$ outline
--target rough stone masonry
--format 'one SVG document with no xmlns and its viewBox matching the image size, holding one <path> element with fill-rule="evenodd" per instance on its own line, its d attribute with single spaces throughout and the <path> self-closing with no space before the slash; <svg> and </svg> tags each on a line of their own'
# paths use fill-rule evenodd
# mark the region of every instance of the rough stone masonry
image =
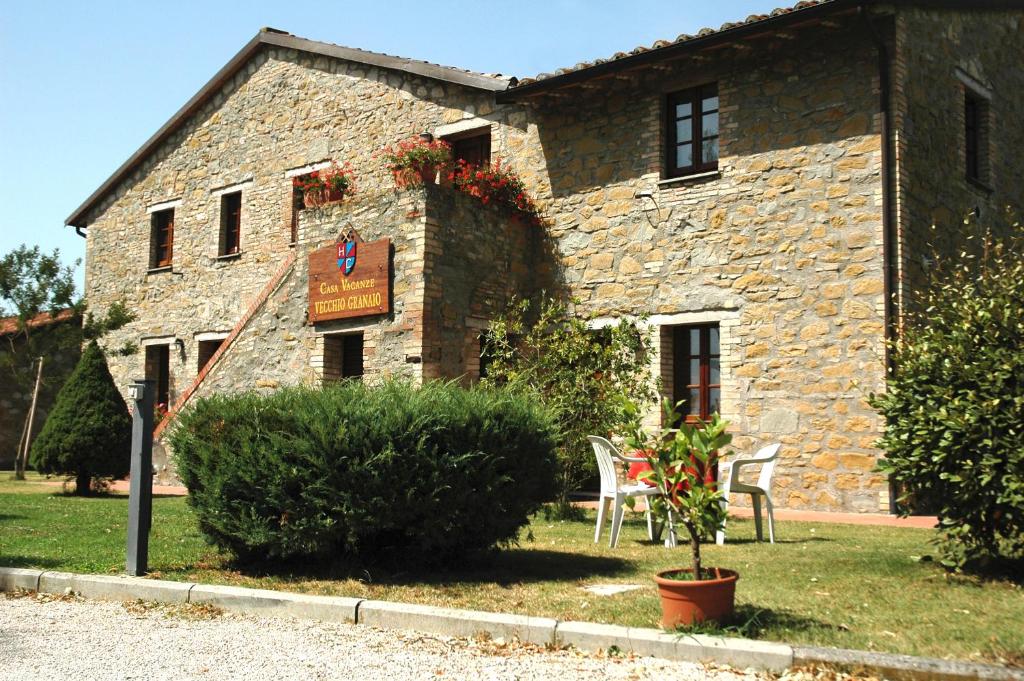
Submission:
<svg viewBox="0 0 1024 681">
<path fill-rule="evenodd" d="M 782 441 L 773 495 L 782 506 L 869 512 L 889 510 L 889 485 L 874 469 L 881 423 L 864 399 L 884 387 L 886 327 L 897 328 L 922 269 L 923 236 L 932 226 L 955 244 L 962 214 L 1022 204 L 1022 145 L 1024 38 L 1019 10 L 868 4 L 867 12 L 835 0 L 749 21 L 738 28 L 680 40 L 522 83 L 264 32 L 232 64 L 236 64 L 68 221 L 87 230 L 86 291 L 93 310 L 124 300 L 139 318 L 107 341 L 169 348 L 169 401 L 219 392 L 319 383 L 338 368 L 339 337 L 359 333 L 364 377 L 478 378 L 480 333 L 513 295 L 536 296 L 542 289 L 577 300 L 577 311 L 600 323 L 625 316 L 643 320 L 656 340 L 652 368 L 665 395 L 678 394 L 677 327 L 715 326 L 720 338 L 719 409 L 731 423 L 738 452 Z M 377 155 L 382 146 L 424 131 L 456 139 L 471 134 L 487 136 L 492 154 L 518 172 L 542 209 L 547 226 L 539 231 L 442 186 L 398 190 Z M 353 228 L 365 239 L 391 238 L 393 301 L 388 315 L 314 324 L 306 320 L 306 255 Z M 708 83 L 718 84 L 719 159 L 711 171 L 666 179 L 666 96 Z M 330 160 L 352 163 L 360 190 L 352 200 L 315 209 L 295 209 L 291 179 Z M 965 91 L 984 98 L 985 177 L 968 183 L 963 173 Z M 242 191 L 240 254 L 219 255 L 221 196 Z M 173 261 L 170 267 L 151 268 L 152 211 L 174 210 Z M 122 387 L 145 369 L 142 354 L 110 360 L 113 374 Z M 201 341 L 228 336 L 229 341 L 205 373 L 198 365 Z"/>
</svg>

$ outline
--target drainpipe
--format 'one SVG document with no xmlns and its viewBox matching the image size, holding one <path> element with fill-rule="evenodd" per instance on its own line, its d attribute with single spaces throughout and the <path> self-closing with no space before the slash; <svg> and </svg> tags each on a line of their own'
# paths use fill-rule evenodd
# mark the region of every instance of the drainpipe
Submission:
<svg viewBox="0 0 1024 681">
<path fill-rule="evenodd" d="M 886 377 L 890 376 L 894 365 L 890 345 L 896 337 L 895 314 L 893 296 L 895 288 L 894 281 L 895 269 L 892 262 L 896 237 L 896 228 L 892 208 L 893 177 L 892 162 L 894 155 L 892 150 L 890 97 L 891 93 L 890 59 L 888 48 L 871 20 L 866 5 L 861 4 L 858 9 L 858 14 L 863 20 L 870 34 L 878 55 L 878 62 L 880 91 L 881 135 L 882 140 L 881 153 L 883 232 L 883 259 L 884 331 L 885 342 L 884 357 Z M 897 513 L 895 483 L 889 479 L 889 513 Z"/>
<path fill-rule="evenodd" d="M 77 235 L 83 238 L 87 238 L 87 236 L 83 231 L 85 228 L 81 226 L 74 226 L 75 231 Z"/>
</svg>

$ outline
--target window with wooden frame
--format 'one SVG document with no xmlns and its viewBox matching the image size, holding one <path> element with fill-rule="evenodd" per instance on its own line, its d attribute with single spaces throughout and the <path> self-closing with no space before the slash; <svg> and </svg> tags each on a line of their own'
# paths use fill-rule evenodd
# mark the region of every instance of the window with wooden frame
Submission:
<svg viewBox="0 0 1024 681">
<path fill-rule="evenodd" d="M 156 405 L 162 405 L 165 409 L 170 407 L 169 384 L 170 345 L 150 345 L 145 348 L 145 355 L 144 374 L 146 379 L 154 382 L 155 392 L 154 401 Z"/>
<path fill-rule="evenodd" d="M 240 252 L 241 213 L 242 201 L 242 192 L 240 191 L 221 195 L 221 221 L 219 247 L 218 254 L 222 256 L 234 255 Z"/>
<path fill-rule="evenodd" d="M 988 160 L 987 156 L 988 138 L 988 119 L 989 103 L 987 99 L 965 87 L 964 114 L 965 154 L 965 172 L 967 179 L 984 184 L 988 183 Z"/>
<path fill-rule="evenodd" d="M 719 155 L 719 103 L 717 82 L 670 94 L 667 98 L 665 122 L 665 177 L 670 178 L 717 170 Z"/>
<path fill-rule="evenodd" d="M 344 379 L 361 379 L 364 370 L 363 359 L 364 342 L 362 332 L 343 334 L 332 334 L 324 337 L 323 376 L 325 382 L 337 381 Z"/>
<path fill-rule="evenodd" d="M 157 268 L 168 267 L 172 265 L 174 224 L 174 208 L 156 211 L 151 214 L 151 249 L 150 268 Z"/>
<path fill-rule="evenodd" d="M 699 419 L 707 421 L 713 413 L 720 411 L 721 393 L 720 344 L 719 328 L 717 324 L 690 325 L 673 327 L 673 403 L 685 402 L 681 410 L 687 422 L 694 423 Z"/>
<path fill-rule="evenodd" d="M 491 146 L 490 129 L 488 128 L 484 131 L 476 131 L 465 136 L 461 136 L 445 138 L 452 146 L 452 159 L 456 162 L 460 159 L 471 165 L 480 166 L 489 166 L 491 159 Z"/>
</svg>

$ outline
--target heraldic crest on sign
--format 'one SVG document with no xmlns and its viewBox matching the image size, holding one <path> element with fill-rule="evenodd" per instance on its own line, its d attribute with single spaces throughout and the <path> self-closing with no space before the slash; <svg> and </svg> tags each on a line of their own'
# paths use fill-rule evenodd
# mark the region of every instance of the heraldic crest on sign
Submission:
<svg viewBox="0 0 1024 681">
<path fill-rule="evenodd" d="M 308 318 L 312 323 L 378 314 L 387 314 L 390 310 L 391 277 L 389 270 L 391 245 L 387 237 L 366 243 L 350 225 L 341 231 L 335 243 L 326 245 L 309 253 L 308 270 L 309 283 L 308 300 L 309 305 Z"/>
<path fill-rule="evenodd" d="M 353 270 L 356 265 L 358 245 L 361 239 L 353 228 L 351 228 L 337 245 L 337 264 L 343 275 L 348 276 Z"/>
</svg>

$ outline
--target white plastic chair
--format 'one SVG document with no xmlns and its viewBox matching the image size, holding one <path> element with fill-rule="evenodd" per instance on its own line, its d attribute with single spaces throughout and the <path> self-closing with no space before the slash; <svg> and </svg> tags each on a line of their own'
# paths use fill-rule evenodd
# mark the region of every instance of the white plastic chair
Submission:
<svg viewBox="0 0 1024 681">
<path fill-rule="evenodd" d="M 719 464 L 720 479 L 725 478 L 721 488 L 723 494 L 722 507 L 727 510 L 730 493 L 751 494 L 757 541 L 763 541 L 760 499 L 765 497 L 770 543 L 774 543 L 774 529 L 773 502 L 770 494 L 772 477 L 781 445 L 777 443 L 760 448 L 752 458 L 735 460 Z M 741 467 L 758 464 L 762 465 L 756 485 L 743 484 L 739 479 Z M 725 525 L 724 520 L 722 527 L 716 534 L 716 544 L 722 545 L 725 541 Z"/>
<path fill-rule="evenodd" d="M 608 502 L 614 501 L 610 543 L 610 547 L 616 547 L 623 519 L 624 502 L 627 497 L 645 497 L 647 523 L 649 540 L 655 541 L 655 529 L 650 510 L 650 501 L 646 497 L 658 494 L 658 488 L 641 483 L 633 485 L 620 485 L 613 460 L 617 459 L 625 463 L 646 462 L 645 458 L 623 456 L 607 439 L 597 436 L 588 436 L 588 441 L 592 444 L 599 468 L 601 486 L 594 542 L 599 542 Z"/>
</svg>

